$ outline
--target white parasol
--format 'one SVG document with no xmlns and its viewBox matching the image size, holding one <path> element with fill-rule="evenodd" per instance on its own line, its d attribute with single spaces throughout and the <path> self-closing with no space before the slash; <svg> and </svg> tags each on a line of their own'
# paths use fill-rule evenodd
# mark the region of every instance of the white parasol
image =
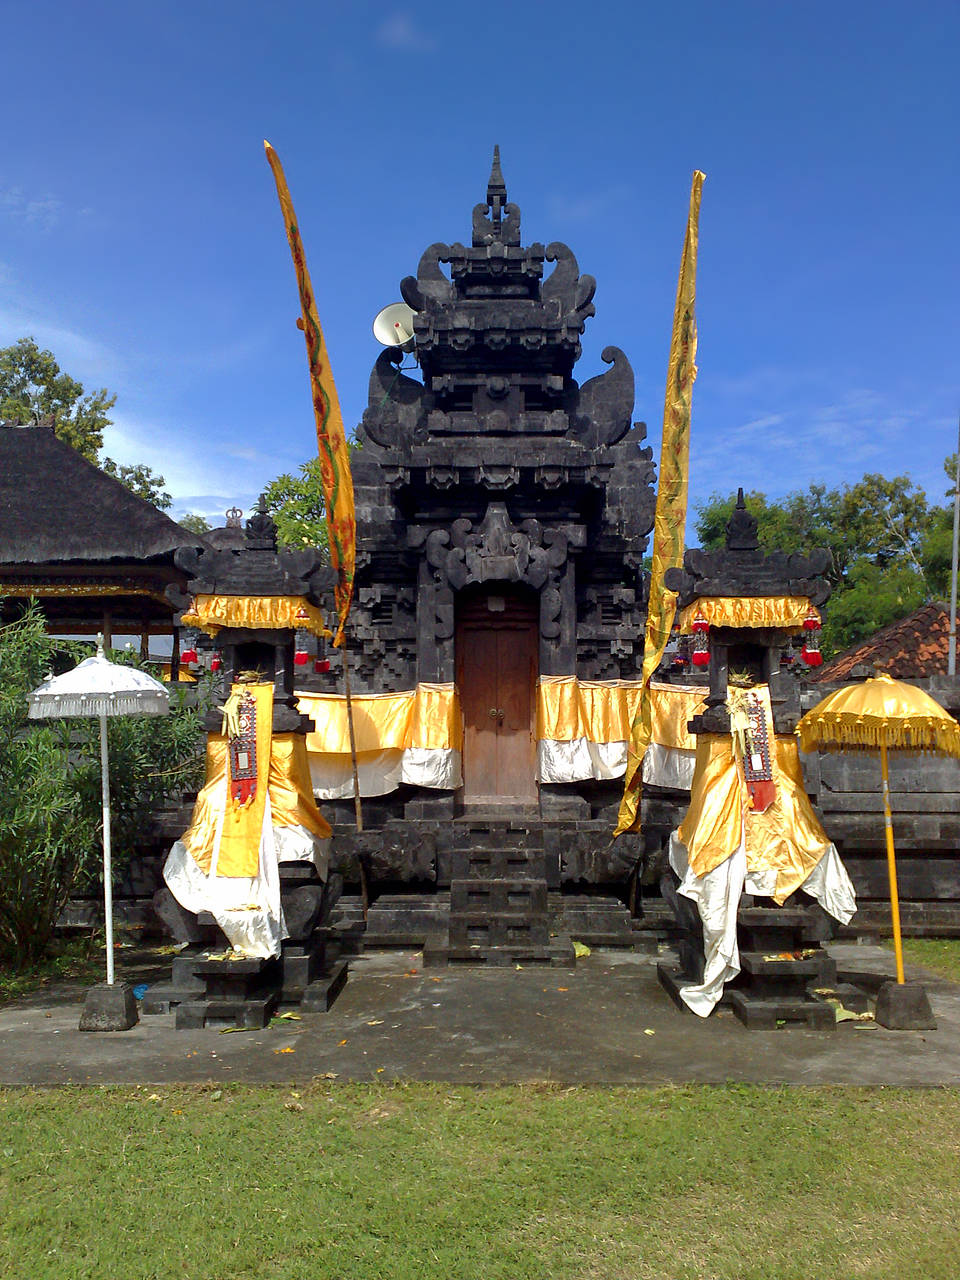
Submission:
<svg viewBox="0 0 960 1280">
<path fill-rule="evenodd" d="M 107 984 L 114 984 L 114 965 L 109 774 L 107 717 L 134 714 L 166 714 L 169 709 L 169 696 L 163 685 L 147 673 L 138 669 L 112 663 L 103 654 L 102 637 L 98 637 L 97 653 L 63 675 L 49 678 L 29 695 L 29 718 L 100 717 L 105 919 L 106 939 Z"/>
</svg>

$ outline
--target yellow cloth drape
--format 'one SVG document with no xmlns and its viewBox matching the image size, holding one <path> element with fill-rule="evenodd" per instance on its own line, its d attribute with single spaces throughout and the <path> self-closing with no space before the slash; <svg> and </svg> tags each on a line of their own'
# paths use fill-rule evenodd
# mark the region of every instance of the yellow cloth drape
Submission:
<svg viewBox="0 0 960 1280">
<path fill-rule="evenodd" d="M 537 739 L 552 741 L 570 741 L 582 738 L 597 744 L 627 741 L 640 702 L 642 681 L 580 681 L 573 677 L 541 677 L 538 686 Z M 666 747 L 693 750 L 696 739 L 687 730 L 687 721 L 701 710 L 706 697 L 704 688 L 658 684 L 650 687 L 651 717 L 651 741 Z"/>
<path fill-rule="evenodd" d="M 749 795 L 729 737 L 703 734 L 698 741 L 695 771 L 689 807 L 678 832 L 679 838 L 687 847 L 690 866 L 698 877 L 704 876 L 731 856 L 744 838 L 748 871 L 775 869 L 778 874 L 774 899 L 780 904 L 802 884 L 823 856 L 829 841 L 814 812 L 804 786 L 795 737 L 783 735 L 776 738 L 774 777 L 777 789 L 775 802 L 761 815 L 749 807 Z"/>
<path fill-rule="evenodd" d="M 699 213 L 704 174 L 696 170 L 692 180 L 689 209 L 676 296 L 665 395 L 660 470 L 654 522 L 651 576 L 645 633 L 642 686 L 647 689 L 660 663 L 673 626 L 677 595 L 663 585 L 666 570 L 682 564 L 687 507 L 692 390 L 696 374 L 697 335 L 695 305 Z M 629 740 L 623 795 L 614 836 L 639 829 L 642 763 L 653 734 L 653 713 L 651 699 L 642 695 Z"/>
<path fill-rule="evenodd" d="M 271 748 L 269 774 L 269 790 L 272 823 L 275 827 L 302 826 L 319 838 L 328 838 L 333 830 L 317 808 L 313 795 L 305 738 L 302 734 L 285 733 L 274 735 Z"/>
<path fill-rule="evenodd" d="M 213 734 L 208 736 L 206 756 L 206 782 L 196 800 L 190 826 L 182 838 L 183 844 L 205 875 L 210 872 L 217 828 L 222 815 L 225 819 L 216 873 L 221 876 L 255 876 L 259 869 L 259 847 L 264 807 L 262 797 L 269 788 L 272 824 L 276 826 L 302 826 L 318 837 L 325 838 L 331 834 L 331 828 L 318 810 L 313 797 L 305 744 L 302 734 L 277 734 L 268 746 L 269 759 L 266 788 L 257 787 L 262 796 L 259 812 L 260 825 L 253 831 L 251 822 L 246 831 L 247 845 L 241 849 L 235 832 L 234 847 L 225 861 L 224 838 L 228 833 L 226 809 L 236 808 L 229 799 L 226 781 L 228 742 L 224 736 Z"/>
<path fill-rule="evenodd" d="M 318 636 L 330 636 L 330 631 L 325 626 L 320 611 L 303 597 L 210 595 L 201 594 L 194 597 L 189 608 L 182 616 L 182 625 L 197 627 L 213 637 L 223 627 L 257 629 L 304 629 Z"/>
<path fill-rule="evenodd" d="M 273 683 L 254 685 L 232 684 L 231 693 L 250 694 L 256 701 L 256 762 L 257 782 L 255 794 L 246 804 L 239 804 L 230 794 L 228 784 L 217 862 L 217 875 L 227 877 L 256 876 L 259 864 L 259 849 L 268 784 L 272 733 Z"/>
<path fill-rule="evenodd" d="M 423 684 L 410 691 L 373 695 L 353 695 L 351 699 L 357 753 L 377 752 L 387 749 L 425 748 L 461 750 L 463 732 L 459 699 L 454 684 Z M 316 729 L 307 736 L 306 749 L 312 754 L 350 754 L 350 744 L 345 697 L 334 694 L 297 693 L 299 710 L 315 719 Z"/>
<path fill-rule="evenodd" d="M 752 628 L 771 627 L 799 633 L 812 607 L 808 597 L 772 597 L 706 597 L 696 600 L 681 611 L 678 618 L 678 627 L 682 634 L 691 634 L 693 622 L 699 612 L 711 626 L 723 626 L 735 628 Z M 814 608 L 813 612 L 819 620 L 819 612 Z"/>
<path fill-rule="evenodd" d="M 330 562 L 339 577 L 334 590 L 339 622 L 333 643 L 339 647 L 352 600 L 356 552 L 356 531 L 354 490 L 340 404 L 319 319 L 296 216 L 279 157 L 269 143 L 264 141 L 265 152 L 273 174 L 297 277 L 302 316 L 299 326 L 304 332 L 307 351 L 327 521 Z"/>
</svg>

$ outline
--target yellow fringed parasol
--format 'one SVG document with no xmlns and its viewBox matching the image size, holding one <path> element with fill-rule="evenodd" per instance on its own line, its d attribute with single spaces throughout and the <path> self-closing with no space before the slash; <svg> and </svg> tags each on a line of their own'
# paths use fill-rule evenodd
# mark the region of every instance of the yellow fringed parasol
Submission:
<svg viewBox="0 0 960 1280">
<path fill-rule="evenodd" d="M 831 694 L 803 716 L 797 726 L 801 750 L 879 750 L 882 781 L 885 829 L 898 985 L 904 983 L 904 977 L 896 870 L 889 788 L 888 751 L 923 752 L 960 757 L 960 724 L 925 691 L 882 673 L 860 684 L 845 687 Z"/>
</svg>

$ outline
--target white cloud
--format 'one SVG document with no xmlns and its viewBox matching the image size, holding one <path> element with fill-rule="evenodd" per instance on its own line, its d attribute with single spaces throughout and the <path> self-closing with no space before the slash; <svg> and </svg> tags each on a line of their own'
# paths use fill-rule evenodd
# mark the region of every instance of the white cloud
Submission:
<svg viewBox="0 0 960 1280">
<path fill-rule="evenodd" d="M 375 38 L 381 45 L 392 49 L 415 52 L 429 52 L 436 48 L 436 41 L 417 26 L 409 13 L 400 13 L 386 19 L 376 30 Z"/>
<path fill-rule="evenodd" d="M 47 232 L 59 221 L 63 208 L 63 202 L 52 195 L 36 196 L 28 196 L 19 185 L 0 189 L 0 213 Z"/>
</svg>

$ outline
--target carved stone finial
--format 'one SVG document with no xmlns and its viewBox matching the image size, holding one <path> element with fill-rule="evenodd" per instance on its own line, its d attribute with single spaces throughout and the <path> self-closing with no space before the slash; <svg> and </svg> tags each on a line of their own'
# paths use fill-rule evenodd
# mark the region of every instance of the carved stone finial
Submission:
<svg viewBox="0 0 960 1280">
<path fill-rule="evenodd" d="M 501 168 L 499 145 L 495 145 L 490 176 L 488 183 L 486 200 L 488 206 L 492 209 L 495 223 L 499 224 L 501 211 L 507 200 L 507 192 Z"/>
<path fill-rule="evenodd" d="M 247 520 L 246 533 L 249 546 L 263 549 L 277 550 L 277 527 L 268 510 L 265 494 L 261 494 L 254 514 Z"/>
<path fill-rule="evenodd" d="M 230 528 L 240 528 L 243 513 L 241 508 L 235 506 L 228 509 L 225 513 L 226 523 L 225 527 Z"/>
<path fill-rule="evenodd" d="M 752 551 L 759 548 L 757 519 L 746 509 L 742 486 L 738 491 L 737 502 L 726 528 L 726 547 L 731 550 Z"/>
</svg>

